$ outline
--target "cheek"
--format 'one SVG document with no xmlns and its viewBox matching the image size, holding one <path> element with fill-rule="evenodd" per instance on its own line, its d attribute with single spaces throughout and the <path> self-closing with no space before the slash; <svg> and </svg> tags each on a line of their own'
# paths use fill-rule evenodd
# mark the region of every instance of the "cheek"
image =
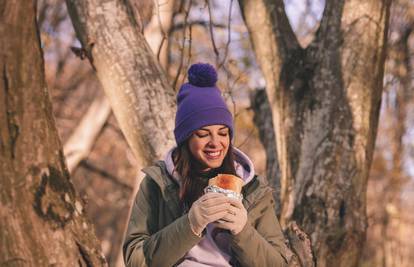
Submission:
<svg viewBox="0 0 414 267">
<path fill-rule="evenodd" d="M 194 140 L 190 140 L 189 145 L 189 149 L 191 153 L 195 156 L 201 152 L 205 145 L 201 141 L 192 139 Z"/>
<path fill-rule="evenodd" d="M 225 143 L 227 147 L 230 145 L 230 137 L 229 135 L 226 139 Z"/>
<path fill-rule="evenodd" d="M 222 142 L 221 141 L 223 148 L 224 146 L 226 150 L 226 152 L 230 144 L 230 140 L 228 136 L 227 138 L 223 139 Z"/>
<path fill-rule="evenodd" d="M 225 157 L 227 155 L 229 148 L 229 144 L 225 149 L 223 157 Z"/>
</svg>

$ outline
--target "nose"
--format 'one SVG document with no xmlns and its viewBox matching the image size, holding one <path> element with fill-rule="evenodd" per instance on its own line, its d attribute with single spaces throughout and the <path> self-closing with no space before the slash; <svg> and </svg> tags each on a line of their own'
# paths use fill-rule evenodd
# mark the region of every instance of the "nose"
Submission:
<svg viewBox="0 0 414 267">
<path fill-rule="evenodd" d="M 208 145 L 210 147 L 216 148 L 215 147 L 219 146 L 220 141 L 219 136 L 215 134 L 211 134 L 210 137 L 210 139 Z"/>
</svg>

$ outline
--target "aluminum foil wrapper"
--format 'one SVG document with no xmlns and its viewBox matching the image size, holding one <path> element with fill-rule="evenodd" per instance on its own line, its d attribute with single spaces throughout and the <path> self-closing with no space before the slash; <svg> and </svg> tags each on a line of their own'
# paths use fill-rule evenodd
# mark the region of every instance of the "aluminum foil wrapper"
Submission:
<svg viewBox="0 0 414 267">
<path fill-rule="evenodd" d="M 221 188 L 214 185 L 208 185 L 204 190 L 205 193 L 212 192 L 221 193 L 229 197 L 237 199 L 241 201 L 243 199 L 243 195 L 240 193 L 234 192 L 234 191 Z"/>
</svg>

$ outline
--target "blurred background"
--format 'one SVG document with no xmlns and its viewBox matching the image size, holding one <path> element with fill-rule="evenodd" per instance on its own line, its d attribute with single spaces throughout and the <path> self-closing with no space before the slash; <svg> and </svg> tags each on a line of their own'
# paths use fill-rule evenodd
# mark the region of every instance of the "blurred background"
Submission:
<svg viewBox="0 0 414 267">
<path fill-rule="evenodd" d="M 88 61 L 82 59 L 77 48 L 81 46 L 77 40 L 63 0 L 38 0 L 38 21 L 45 61 L 45 71 L 59 134 L 62 141 L 74 185 L 86 203 L 87 213 L 101 242 L 102 249 L 110 266 L 122 266 L 121 244 L 128 217 L 130 204 L 142 174 L 109 107 L 99 83 Z M 392 8 L 384 82 L 384 89 L 377 140 L 369 179 L 367 196 L 368 232 L 361 266 L 414 266 L 414 183 L 414 93 L 412 89 L 414 48 L 414 2 L 409 0 L 394 0 Z M 265 174 L 266 156 L 254 122 L 251 97 L 254 93 L 264 88 L 265 83 L 256 61 L 237 1 L 225 1 L 177 0 L 157 0 L 153 1 L 140 1 L 139 5 L 149 5 L 143 9 L 148 11 L 143 17 L 145 27 L 144 34 L 154 53 L 158 58 L 175 91 L 186 79 L 186 70 L 191 63 L 208 62 L 216 66 L 219 72 L 219 87 L 224 91 L 229 105 L 234 113 L 236 124 L 235 146 L 248 152 L 255 164 L 257 173 Z M 303 48 L 310 43 L 318 26 L 325 4 L 324 0 L 285 0 L 285 7 L 291 24 Z"/>
</svg>

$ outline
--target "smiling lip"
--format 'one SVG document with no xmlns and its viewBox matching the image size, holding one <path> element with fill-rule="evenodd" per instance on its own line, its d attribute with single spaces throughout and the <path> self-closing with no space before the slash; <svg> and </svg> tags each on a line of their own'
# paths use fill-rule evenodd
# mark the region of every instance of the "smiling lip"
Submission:
<svg viewBox="0 0 414 267">
<path fill-rule="evenodd" d="M 207 159 L 211 160 L 215 160 L 220 158 L 222 153 L 221 149 L 220 151 L 204 151 L 204 155 L 205 154 Z"/>
</svg>

